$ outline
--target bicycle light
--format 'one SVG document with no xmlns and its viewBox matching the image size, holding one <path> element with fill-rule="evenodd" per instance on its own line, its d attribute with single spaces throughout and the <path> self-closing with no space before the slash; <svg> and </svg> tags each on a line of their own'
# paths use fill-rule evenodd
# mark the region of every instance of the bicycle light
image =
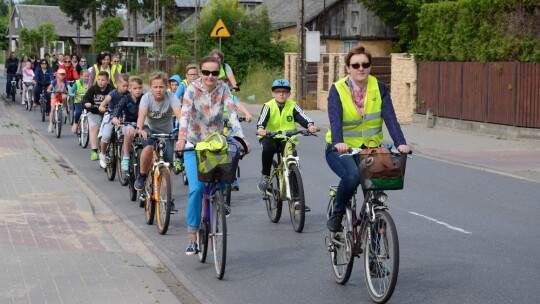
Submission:
<svg viewBox="0 0 540 304">
<path fill-rule="evenodd" d="M 376 200 L 380 203 L 384 203 L 387 199 L 388 198 L 386 194 L 383 192 L 379 192 L 377 193 L 376 194 Z"/>
</svg>

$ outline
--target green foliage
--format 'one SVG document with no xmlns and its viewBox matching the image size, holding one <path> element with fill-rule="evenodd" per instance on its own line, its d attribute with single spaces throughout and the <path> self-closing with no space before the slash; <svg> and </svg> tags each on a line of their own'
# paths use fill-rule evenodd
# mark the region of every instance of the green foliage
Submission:
<svg viewBox="0 0 540 304">
<path fill-rule="evenodd" d="M 46 42 L 49 42 L 58 40 L 58 36 L 56 33 L 54 25 L 51 23 L 45 23 L 40 25 L 37 29 L 29 29 L 25 28 L 21 30 L 20 35 L 20 47 L 24 53 L 32 53 L 39 54 L 40 47 L 43 47 L 43 36 L 45 36 Z"/>
<path fill-rule="evenodd" d="M 274 80 L 279 78 L 283 78 L 283 70 L 280 68 L 274 68 L 270 69 L 258 64 L 253 64 L 249 66 L 246 78 L 241 87 L 241 91 L 237 93 L 238 98 L 245 103 L 263 103 L 272 99 L 271 86 Z"/>
<path fill-rule="evenodd" d="M 96 53 L 104 51 L 114 52 L 114 49 L 110 47 L 110 43 L 118 41 L 118 35 L 123 29 L 123 24 L 121 19 L 117 17 L 106 17 L 101 24 L 97 31 L 96 35 L 93 40 L 93 46 Z"/>
<path fill-rule="evenodd" d="M 425 5 L 420 9 L 418 24 L 419 32 L 414 51 L 422 54 L 420 60 L 465 61 L 478 61 L 482 62 L 501 61 L 540 62 L 540 20 L 534 16 L 535 9 L 540 9 L 539 1 L 519 0 L 498 1 L 494 0 L 462 0 L 455 2 L 446 2 Z"/>
<path fill-rule="evenodd" d="M 194 48 L 193 42 L 189 40 L 193 36 L 193 32 L 189 31 L 183 31 L 179 29 L 173 30 L 173 38 L 166 43 L 167 46 L 165 52 L 167 56 L 171 56 L 186 57 L 192 56 Z"/>
<path fill-rule="evenodd" d="M 222 38 L 222 51 L 225 55 L 225 62 L 229 64 L 233 69 L 237 80 L 241 81 L 246 76 L 250 63 L 267 66 L 270 69 L 283 66 L 284 57 L 283 55 L 284 45 L 270 30 L 270 20 L 268 16 L 268 11 L 264 8 L 260 10 L 256 13 L 242 10 L 237 0 L 210 0 L 202 12 L 200 21 L 197 29 L 199 38 L 199 53 L 204 55 L 209 53 L 212 49 L 219 48 L 219 40 L 216 38 L 211 38 L 210 34 L 217 21 L 221 18 L 226 26 L 231 36 L 230 38 Z"/>
</svg>

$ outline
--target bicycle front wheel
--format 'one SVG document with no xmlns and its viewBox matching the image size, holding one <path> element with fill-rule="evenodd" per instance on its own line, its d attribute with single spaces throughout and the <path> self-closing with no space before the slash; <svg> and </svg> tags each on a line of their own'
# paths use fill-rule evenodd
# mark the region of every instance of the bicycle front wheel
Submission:
<svg viewBox="0 0 540 304">
<path fill-rule="evenodd" d="M 201 220 L 197 234 L 198 254 L 199 260 L 201 263 L 205 263 L 207 257 L 208 247 L 208 243 L 209 233 L 210 229 L 208 221 L 206 218 L 202 217 Z"/>
<path fill-rule="evenodd" d="M 67 101 L 67 108 L 66 110 L 68 118 L 69 124 L 70 125 L 74 124 L 73 123 L 74 115 L 74 107 L 73 98 L 69 97 Z"/>
<path fill-rule="evenodd" d="M 289 210 L 292 224 L 295 231 L 300 233 L 303 231 L 305 219 L 305 198 L 303 184 L 301 176 L 300 171 L 297 165 L 291 163 L 290 167 L 289 184 L 291 194 L 291 198 L 289 201 Z"/>
<path fill-rule="evenodd" d="M 369 294 L 373 301 L 377 303 L 385 303 L 390 299 L 394 291 L 397 281 L 399 269 L 399 245 L 397 231 L 393 220 L 389 213 L 385 211 L 376 211 L 375 216 L 375 221 L 369 224 L 364 231 L 363 239 L 365 243 L 364 258 L 364 275 Z"/>
<path fill-rule="evenodd" d="M 278 167 L 277 163 L 274 159 L 273 164 L 273 169 L 270 180 L 265 193 L 263 196 L 270 221 L 274 223 L 278 223 L 280 219 L 282 210 L 282 204 L 280 190 L 280 186 L 279 175 L 276 171 Z"/>
<path fill-rule="evenodd" d="M 81 119 L 81 123 L 79 124 L 81 127 L 81 144 L 82 148 L 87 148 L 89 141 L 89 124 L 88 119 L 85 115 L 85 117 Z"/>
<path fill-rule="evenodd" d="M 63 114 L 62 111 L 62 107 L 58 106 L 55 109 L 55 115 L 54 119 L 55 121 L 55 129 L 56 137 L 60 139 L 62 127 L 62 118 Z"/>
<path fill-rule="evenodd" d="M 137 191 L 134 187 L 134 183 L 136 178 L 136 173 L 134 168 L 137 161 L 136 153 L 135 151 L 131 151 L 130 155 L 129 164 L 128 174 L 127 176 L 129 196 L 131 201 L 135 201 L 137 196 Z"/>
<path fill-rule="evenodd" d="M 214 259 L 214 264 L 217 278 L 221 280 L 225 273 L 227 246 L 227 230 L 225 209 L 224 200 L 221 190 L 217 189 L 213 196 L 212 205 L 212 240 Z"/>
<path fill-rule="evenodd" d="M 123 149 L 123 142 L 119 142 L 117 145 L 116 160 L 116 165 L 118 177 L 119 181 L 122 186 L 126 186 L 128 184 L 129 180 L 128 181 L 127 171 L 123 171 L 121 165 L 124 153 Z"/>
<path fill-rule="evenodd" d="M 40 105 L 41 121 L 43 122 L 45 121 L 46 109 L 46 100 L 43 98 L 41 98 L 40 101 Z"/>
<path fill-rule="evenodd" d="M 171 189 L 172 188 L 171 181 L 171 177 L 166 167 L 161 167 L 159 170 L 159 176 L 157 181 L 158 183 L 157 188 L 159 192 L 158 195 L 159 200 L 156 204 L 156 208 L 157 228 L 159 233 L 163 235 L 167 232 L 170 221 L 170 214 L 172 198 Z"/>
<path fill-rule="evenodd" d="M 347 211 L 343 218 L 342 223 L 343 231 L 334 233 L 330 231 L 327 240 L 327 245 L 330 256 L 334 279 L 338 284 L 345 285 L 348 281 L 351 275 L 354 263 L 353 246 L 353 237 L 351 229 L 352 220 L 349 217 L 352 211 L 347 206 Z M 335 197 L 332 197 L 329 202 L 327 213 L 327 219 L 331 216 L 335 201 Z"/>
<path fill-rule="evenodd" d="M 107 159 L 107 165 L 105 169 L 107 174 L 108 180 L 113 182 L 116 176 L 116 157 L 115 153 L 116 147 L 117 146 L 116 139 L 112 138 L 111 139 L 107 147 L 106 157 Z"/>
<path fill-rule="evenodd" d="M 26 92 L 26 109 L 29 111 L 31 111 L 33 106 L 34 100 L 33 100 L 34 98 L 33 94 L 33 89 L 29 88 Z"/>
</svg>

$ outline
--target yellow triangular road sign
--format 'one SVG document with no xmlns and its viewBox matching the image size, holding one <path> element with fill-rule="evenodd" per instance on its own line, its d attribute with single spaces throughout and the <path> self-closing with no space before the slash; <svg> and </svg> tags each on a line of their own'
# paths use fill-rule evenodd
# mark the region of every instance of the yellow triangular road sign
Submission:
<svg viewBox="0 0 540 304">
<path fill-rule="evenodd" d="M 225 25 L 222 20 L 223 19 L 218 19 L 218 20 L 215 26 L 212 31 L 210 36 L 214 38 L 228 38 L 231 36 Z"/>
</svg>

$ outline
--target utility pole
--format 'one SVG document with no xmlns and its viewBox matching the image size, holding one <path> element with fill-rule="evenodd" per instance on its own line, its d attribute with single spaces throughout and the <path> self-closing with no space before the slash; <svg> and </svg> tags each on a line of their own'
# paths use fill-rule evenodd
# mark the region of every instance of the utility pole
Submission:
<svg viewBox="0 0 540 304">
<path fill-rule="evenodd" d="M 9 39 L 8 43 L 9 45 L 8 49 L 10 53 L 13 49 L 12 48 L 12 11 L 12 0 L 9 0 L 8 7 L 9 5 L 8 11 L 9 21 L 8 25 L 9 31 Z"/>
<path fill-rule="evenodd" d="M 153 36 L 154 54 L 154 69 L 159 69 L 159 50 L 158 46 L 159 32 L 159 10 L 159 0 L 154 0 L 154 32 Z"/>
<path fill-rule="evenodd" d="M 304 0 L 298 0 L 297 5 L 298 9 L 297 34 L 297 52 L 296 71 L 297 75 L 296 80 L 296 101 L 301 102 L 305 99 L 305 87 L 304 83 L 305 75 L 305 42 L 304 19 Z"/>
<path fill-rule="evenodd" d="M 194 41 L 195 39 L 194 48 L 194 58 L 195 62 L 198 62 L 198 34 L 199 16 L 199 12 L 200 0 L 196 0 L 195 9 L 196 23 L 195 30 L 195 34 Z"/>
<path fill-rule="evenodd" d="M 161 33 L 161 55 L 164 56 L 165 54 L 165 6 L 162 7 L 162 8 Z"/>
</svg>

